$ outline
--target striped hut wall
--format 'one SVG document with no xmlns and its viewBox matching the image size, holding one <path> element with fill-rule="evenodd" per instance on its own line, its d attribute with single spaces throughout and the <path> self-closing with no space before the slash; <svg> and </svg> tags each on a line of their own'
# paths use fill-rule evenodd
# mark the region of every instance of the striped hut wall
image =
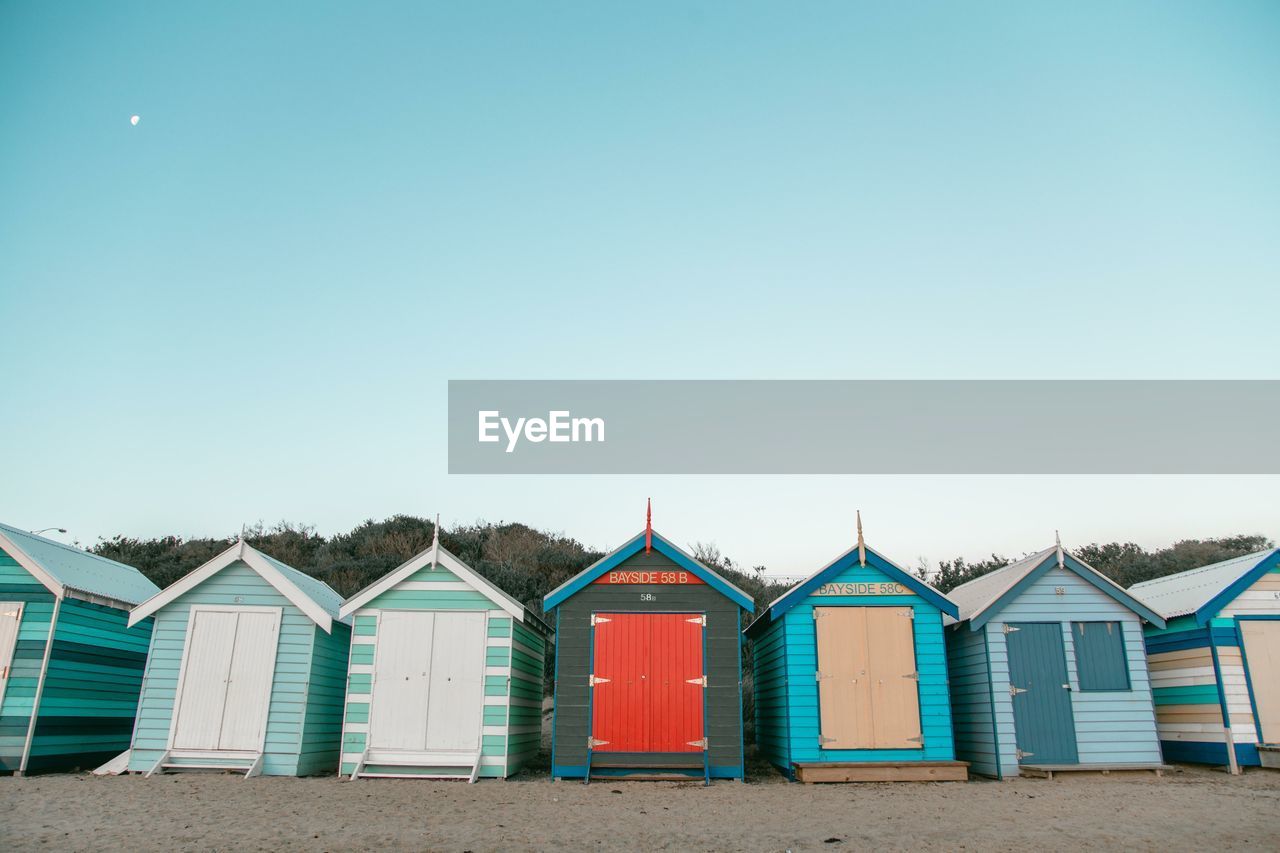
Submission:
<svg viewBox="0 0 1280 853">
<path fill-rule="evenodd" d="M 10 673 L 0 697 L 0 772 L 15 772 L 19 770 L 29 728 L 32 710 L 48 641 L 55 600 L 54 595 L 4 551 L 0 549 L 0 601 L 22 603 L 22 612 Z"/>
<path fill-rule="evenodd" d="M 1252 585 L 1235 599 L 1216 616 L 1222 618 L 1231 619 L 1237 616 L 1269 616 L 1280 615 L 1280 564 L 1263 575 Z"/>
<path fill-rule="evenodd" d="M 98 765 L 129 749 L 153 622 L 150 618 L 129 629 L 128 611 L 67 597 L 60 607 L 27 768 L 31 772 L 79 767 L 87 769 Z"/>
<path fill-rule="evenodd" d="M 1257 735 L 1235 620 L 1215 617 L 1206 627 L 1198 627 L 1192 615 L 1169 620 L 1164 630 L 1146 627 L 1145 638 L 1162 749 L 1168 760 L 1227 763 L 1222 708 L 1225 701 L 1233 738 L 1241 764 L 1257 764 L 1256 749 Z M 1220 691 L 1210 643 L 1210 636 L 1216 649 L 1222 687 Z"/>
<path fill-rule="evenodd" d="M 545 637 L 525 625 L 507 618 L 513 625 L 511 653 L 511 674 L 506 712 L 507 736 L 506 775 L 511 775 L 530 762 L 541 748 L 542 728 L 542 700 L 545 676 Z M 490 626 L 501 620 L 491 615 Z M 490 647 L 499 640 L 491 635 Z M 488 724 L 488 708 L 486 708 L 486 727 Z"/>
<path fill-rule="evenodd" d="M 509 733 L 506 718 L 508 708 L 541 709 L 542 677 L 529 672 L 526 660 L 537 648 L 520 642 L 520 668 L 513 674 L 514 636 L 511 617 L 484 595 L 444 567 L 425 567 L 356 611 L 348 669 L 340 774 L 351 775 L 366 748 L 379 614 L 386 610 L 434 611 L 445 610 L 489 611 L 489 621 L 486 648 L 484 720 L 480 777 L 503 778 L 536 753 L 536 744 L 530 749 L 530 739 L 541 736 L 524 730 L 509 737 L 516 761 L 508 764 Z M 395 772 L 412 773 L 414 768 L 397 768 Z M 419 768 L 425 774 L 440 768 Z"/>
</svg>

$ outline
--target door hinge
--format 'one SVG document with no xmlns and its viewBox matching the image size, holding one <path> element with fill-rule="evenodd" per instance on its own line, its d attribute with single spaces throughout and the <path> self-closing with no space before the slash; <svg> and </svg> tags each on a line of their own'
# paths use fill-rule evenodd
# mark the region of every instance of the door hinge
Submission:
<svg viewBox="0 0 1280 853">
<path fill-rule="evenodd" d="M 904 678 L 919 681 L 920 675 L 918 671 L 916 672 L 908 673 L 903 676 Z"/>
<path fill-rule="evenodd" d="M 590 750 L 598 746 L 609 745 L 609 741 L 595 739 L 594 737 L 587 737 L 587 748 Z"/>
<path fill-rule="evenodd" d="M 1034 753 L 1025 752 L 1021 748 L 1017 749 L 1015 754 L 1017 759 L 1020 760 L 1027 757 L 1033 757 Z"/>
<path fill-rule="evenodd" d="M 699 615 L 699 616 L 688 618 L 685 621 L 698 624 L 705 626 L 706 624 L 706 615 Z"/>
<path fill-rule="evenodd" d="M 813 620 L 816 620 L 822 616 L 822 612 L 818 608 L 814 608 L 811 612 Z"/>
<path fill-rule="evenodd" d="M 1007 635 L 1022 630 L 1006 623 L 1004 624 L 1002 629 L 1003 633 Z"/>
<path fill-rule="evenodd" d="M 7 679 L 9 672 L 9 665 L 0 668 L 0 679 Z"/>
<path fill-rule="evenodd" d="M 591 617 L 590 624 L 594 626 L 601 623 L 607 623 L 613 621 L 606 617 L 600 616 L 596 614 L 592 614 Z"/>
<path fill-rule="evenodd" d="M 915 619 L 915 612 L 913 608 L 906 608 L 901 614 L 906 618 L 911 619 Z"/>
<path fill-rule="evenodd" d="M 820 735 L 818 739 L 820 747 L 824 746 L 829 743 L 835 742 L 836 738 L 827 737 Z"/>
<path fill-rule="evenodd" d="M 686 683 L 695 684 L 699 685 L 705 688 L 707 685 L 707 675 L 703 675 L 698 677 L 690 679 L 686 679 Z"/>
<path fill-rule="evenodd" d="M 918 743 L 924 745 L 924 740 L 923 735 L 918 736 L 906 738 L 907 742 Z"/>
<path fill-rule="evenodd" d="M 1009 691 L 1009 695 L 1012 697 L 1018 695 L 1018 694 L 1027 692 L 1027 689 L 1019 688 L 1010 684 Z"/>
<path fill-rule="evenodd" d="M 594 674 L 589 675 L 589 687 L 593 687 L 598 684 L 605 683 L 609 683 L 611 679 L 594 676 Z"/>
<path fill-rule="evenodd" d="M 705 737 L 694 741 L 687 742 L 688 745 L 698 747 L 704 750 L 708 749 L 708 739 Z"/>
</svg>

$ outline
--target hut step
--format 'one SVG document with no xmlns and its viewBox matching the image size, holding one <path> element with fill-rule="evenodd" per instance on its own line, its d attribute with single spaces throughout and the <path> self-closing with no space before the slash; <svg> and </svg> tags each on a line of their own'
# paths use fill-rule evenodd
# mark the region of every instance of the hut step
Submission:
<svg viewBox="0 0 1280 853">
<path fill-rule="evenodd" d="M 846 782 L 873 782 L 966 781 L 968 777 L 968 763 L 963 761 L 918 761 L 914 762 L 825 762 L 797 763 L 793 765 L 796 780 L 803 783 Z"/>
</svg>

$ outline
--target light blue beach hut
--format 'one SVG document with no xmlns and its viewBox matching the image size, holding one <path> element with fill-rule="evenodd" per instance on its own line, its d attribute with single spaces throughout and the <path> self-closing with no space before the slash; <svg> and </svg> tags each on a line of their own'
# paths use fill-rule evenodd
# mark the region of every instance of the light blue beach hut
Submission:
<svg viewBox="0 0 1280 853">
<path fill-rule="evenodd" d="M 857 545 L 774 601 L 744 632 L 754 643 L 754 685 L 757 743 L 762 756 L 798 781 L 961 781 L 968 778 L 965 763 L 956 760 L 949 703 L 943 616 L 956 617 L 958 608 L 945 596 L 861 541 Z"/>
<path fill-rule="evenodd" d="M 957 753 L 976 773 L 1001 778 L 1076 770 L 1163 769 L 1142 636 L 1143 621 L 1163 628 L 1164 619 L 1148 605 L 1057 545 L 962 585 L 947 593 L 959 608 L 959 619 L 946 631 Z"/>
<path fill-rule="evenodd" d="M 339 618 L 340 596 L 328 585 L 258 551 L 241 541 L 134 609 L 131 623 L 156 618 L 127 769 L 148 773 L 189 769 L 238 770 L 253 775 L 308 775 L 337 769 L 344 688 L 351 627 Z"/>
<path fill-rule="evenodd" d="M 129 609 L 159 590 L 136 569 L 10 526 L 0 524 L 0 772 L 20 773 L 93 767 L 127 748 L 133 724 L 152 625 L 150 619 L 129 623 Z"/>
</svg>

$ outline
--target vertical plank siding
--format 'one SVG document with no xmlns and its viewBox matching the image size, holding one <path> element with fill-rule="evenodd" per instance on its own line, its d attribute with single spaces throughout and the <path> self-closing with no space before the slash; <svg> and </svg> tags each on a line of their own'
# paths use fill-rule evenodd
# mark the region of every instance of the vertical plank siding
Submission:
<svg viewBox="0 0 1280 853">
<path fill-rule="evenodd" d="M 247 565 L 235 562 L 157 612 L 151 649 L 144 678 L 129 767 L 133 771 L 148 771 L 167 749 L 191 605 L 196 604 L 281 607 L 282 613 L 274 674 L 269 702 L 262 770 L 263 775 L 299 775 L 329 769 L 318 766 L 313 753 L 322 752 L 314 743 L 309 749 L 312 759 L 302 761 L 304 724 L 309 711 L 313 657 L 317 644 L 317 625 Z M 312 736 L 324 730 L 323 717 L 335 700 L 322 688 L 313 697 L 321 705 L 312 711 Z M 340 645 L 344 625 L 335 622 L 332 642 Z M 326 642 L 321 654 L 342 655 Z M 327 666 L 322 663 L 319 672 L 323 676 Z"/>
<path fill-rule="evenodd" d="M 313 626 L 313 650 L 297 775 L 310 775 L 334 772 L 337 767 L 341 750 L 342 727 L 348 657 L 351 644 L 351 627 L 334 619 L 331 633 L 326 633 L 318 626 Z"/>
<path fill-rule="evenodd" d="M 516 772 L 535 756 L 540 746 L 545 637 L 513 619 L 493 601 L 442 566 L 421 568 L 395 587 L 377 596 L 356 612 L 346 682 L 340 773 L 350 775 L 366 748 L 373 672 L 377 646 L 379 613 L 386 611 L 487 611 L 489 615 L 485 655 L 485 692 L 482 727 L 481 777 L 503 778 Z M 414 773 L 415 768 L 396 767 L 394 773 Z M 416 768 L 424 775 L 443 768 Z"/>
<path fill-rule="evenodd" d="M 1055 568 L 1035 581 L 975 633 L 967 622 L 947 631 L 951 657 L 959 663 L 968 662 L 962 680 L 953 681 L 953 693 L 959 720 L 963 706 L 964 736 L 958 735 L 958 758 L 973 762 L 976 770 L 1005 778 L 1019 775 L 1005 627 L 1008 622 L 1057 622 L 1063 636 L 1079 760 L 1080 765 L 1116 763 L 1159 763 L 1162 758 L 1139 616 L 1075 573 Z M 1081 692 L 1071 626 L 1073 621 L 1107 621 L 1120 623 L 1130 679 L 1129 690 Z M 974 660 L 977 644 L 972 635 L 985 636 L 987 677 L 990 684 L 991 712 L 982 712 L 977 679 L 981 669 Z M 994 732 L 995 753 L 990 742 Z"/>
</svg>

